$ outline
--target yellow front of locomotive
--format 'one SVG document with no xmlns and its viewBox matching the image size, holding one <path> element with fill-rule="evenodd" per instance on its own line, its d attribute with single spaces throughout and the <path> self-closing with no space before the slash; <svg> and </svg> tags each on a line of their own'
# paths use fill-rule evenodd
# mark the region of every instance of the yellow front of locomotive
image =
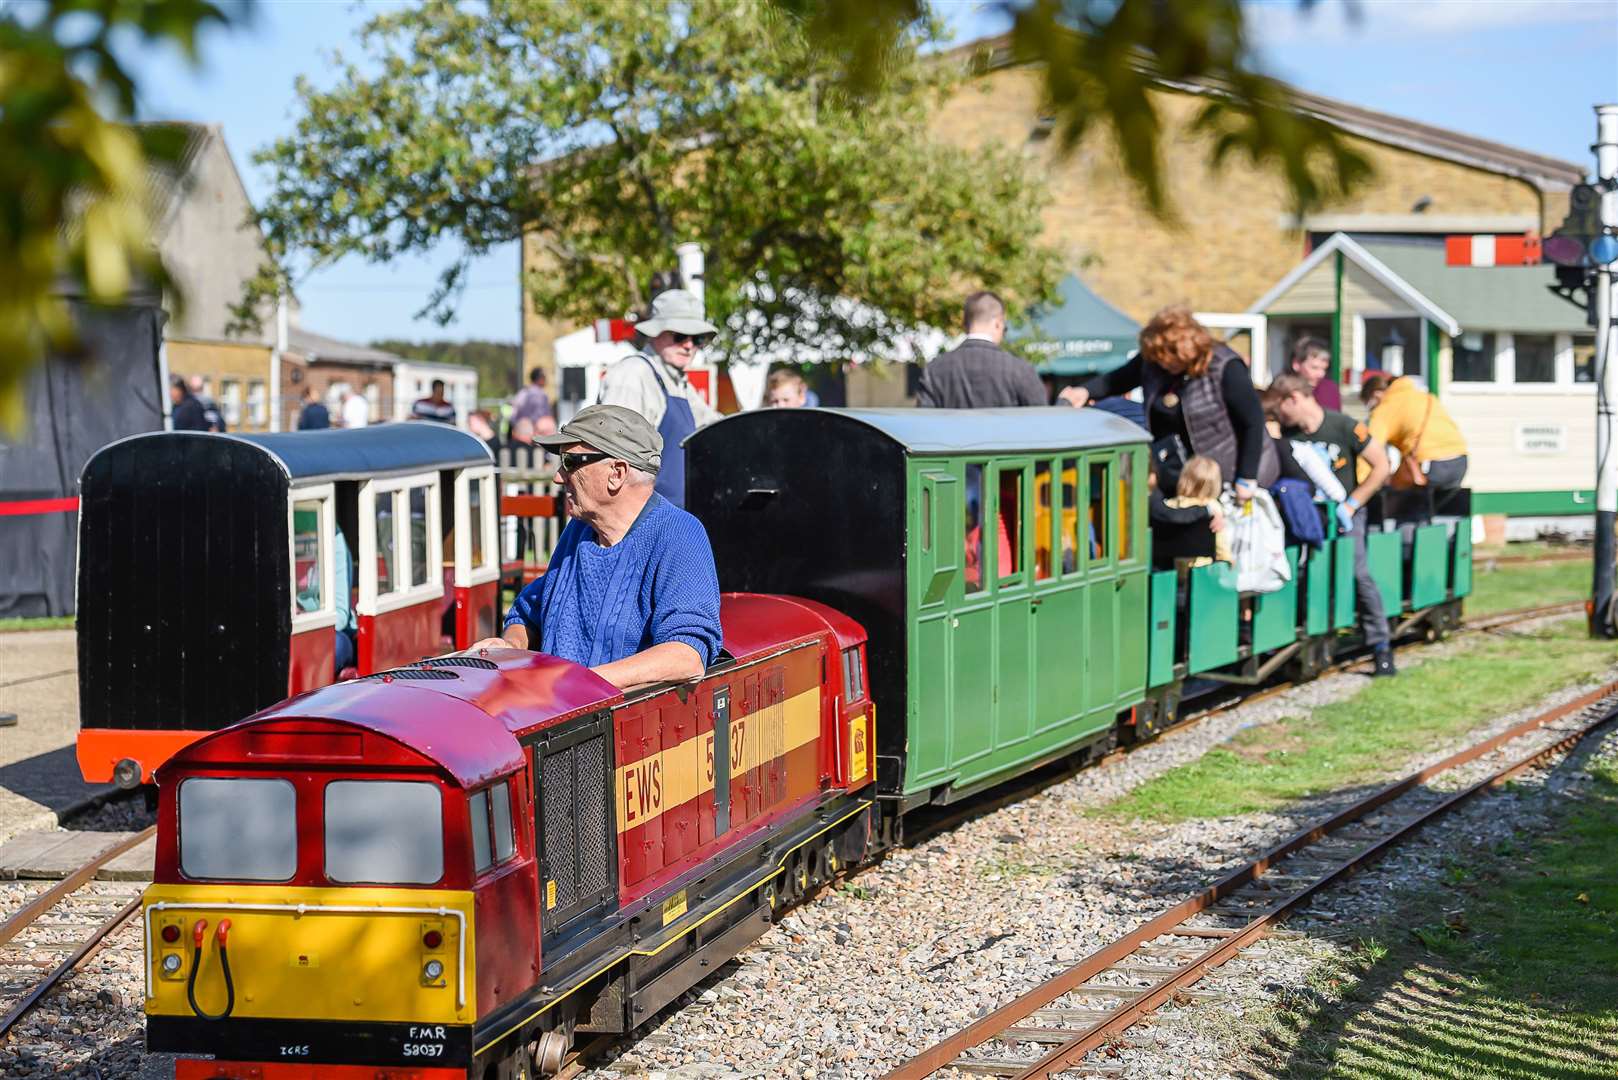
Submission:
<svg viewBox="0 0 1618 1080">
<path fill-rule="evenodd" d="M 473 892 L 444 866 L 444 807 L 455 805 L 434 779 L 423 777 L 334 779 L 320 774 L 295 776 L 183 776 L 173 797 L 165 789 L 161 813 L 178 828 L 160 829 L 155 880 L 142 902 L 148 1050 L 212 1058 L 180 1062 L 176 1080 L 351 1080 L 464 1078 L 471 1064 L 476 990 Z"/>
</svg>

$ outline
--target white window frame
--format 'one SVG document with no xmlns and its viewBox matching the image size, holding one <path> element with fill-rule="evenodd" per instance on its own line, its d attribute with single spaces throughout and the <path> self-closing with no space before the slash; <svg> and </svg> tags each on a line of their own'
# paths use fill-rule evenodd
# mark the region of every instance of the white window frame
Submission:
<svg viewBox="0 0 1618 1080">
<path fill-rule="evenodd" d="M 1453 378 L 1453 363 L 1450 377 L 1444 381 L 1442 393 L 1445 397 L 1453 393 L 1460 396 L 1506 392 L 1516 395 L 1536 396 L 1595 395 L 1597 383 L 1577 383 L 1573 377 L 1573 333 L 1557 332 L 1553 334 L 1555 357 L 1555 381 L 1547 383 L 1517 383 L 1516 378 L 1515 332 L 1500 330 L 1476 329 L 1477 333 L 1493 333 L 1496 346 L 1494 380 L 1486 382 L 1458 381 Z M 1526 332 L 1538 336 L 1544 336 L 1539 332 Z"/>
<path fill-rule="evenodd" d="M 216 403 L 222 418 L 228 426 L 233 428 L 239 426 L 242 421 L 243 395 L 243 381 L 239 378 L 221 378 L 220 390 Z"/>
<path fill-rule="evenodd" d="M 267 385 L 264 380 L 248 380 L 247 385 L 245 407 L 249 423 L 256 425 L 265 425 L 268 415 L 268 402 Z"/>
<path fill-rule="evenodd" d="M 364 481 L 359 490 L 359 596 L 355 615 L 376 616 L 443 596 L 440 477 L 435 471 Z M 394 514 L 394 580 L 402 586 L 386 594 L 378 595 L 376 567 L 377 547 L 375 512 L 377 496 L 405 490 L 415 487 L 427 487 L 428 573 L 425 585 L 412 585 L 412 554 L 410 549 L 408 499 L 403 512 Z"/>
<path fill-rule="evenodd" d="M 493 465 L 462 469 L 456 473 L 454 498 L 456 514 L 454 564 L 454 583 L 457 588 L 471 587 L 498 579 L 500 573 L 501 551 L 499 544 L 498 517 L 495 511 L 499 494 Z M 469 491 L 473 483 L 484 485 L 481 500 L 483 521 L 474 523 L 469 520 L 470 506 Z M 481 529 L 486 566 L 478 567 L 471 565 L 471 528 Z"/>
<path fill-rule="evenodd" d="M 1260 363 L 1268 358 L 1267 316 L 1248 312 L 1237 313 L 1196 312 L 1193 317 L 1205 327 L 1212 330 L 1243 331 L 1249 333 L 1251 356 L 1247 359 L 1255 386 L 1261 389 L 1267 386 L 1270 380 L 1267 363 Z"/>
<path fill-rule="evenodd" d="M 290 597 L 292 608 L 292 634 L 335 626 L 337 617 L 335 599 L 335 521 L 334 517 L 335 491 L 333 483 L 291 489 L 287 502 Z M 318 500 L 320 504 L 319 540 L 324 567 L 321 608 L 311 612 L 300 612 L 297 607 L 297 573 L 295 543 L 294 514 L 296 502 Z"/>
</svg>

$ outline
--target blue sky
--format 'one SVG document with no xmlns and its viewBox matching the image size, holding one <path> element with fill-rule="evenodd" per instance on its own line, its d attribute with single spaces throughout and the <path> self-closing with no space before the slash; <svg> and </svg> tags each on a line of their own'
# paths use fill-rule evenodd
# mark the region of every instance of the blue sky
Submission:
<svg viewBox="0 0 1618 1080">
<path fill-rule="evenodd" d="M 1289 0 L 1248 5 L 1267 70 L 1311 92 L 1584 164 L 1595 127 L 1591 105 L 1618 100 L 1618 0 L 1359 0 L 1355 21 L 1345 0 L 1322 0 L 1307 14 Z M 296 105 L 293 80 L 301 73 L 322 84 L 331 78 L 330 50 L 354 53 L 354 32 L 377 6 L 333 0 L 261 0 L 251 27 L 206 36 L 201 66 L 193 69 L 175 53 L 146 51 L 129 57 L 140 77 L 144 116 L 220 123 L 252 196 L 263 196 L 267 178 L 250 160 L 251 152 L 291 129 Z M 519 334 L 516 244 L 478 260 L 455 322 L 446 327 L 415 318 L 447 256 L 402 259 L 384 267 L 349 259 L 309 277 L 298 287 L 306 327 L 348 340 L 464 338 L 516 341 Z M 974 0 L 943 0 L 936 5 L 963 42 L 1004 28 Z"/>
</svg>

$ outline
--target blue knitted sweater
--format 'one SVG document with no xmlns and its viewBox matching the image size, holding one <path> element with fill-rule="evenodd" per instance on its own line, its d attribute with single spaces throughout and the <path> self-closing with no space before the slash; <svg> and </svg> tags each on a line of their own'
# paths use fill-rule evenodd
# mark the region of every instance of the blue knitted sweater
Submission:
<svg viewBox="0 0 1618 1080">
<path fill-rule="evenodd" d="M 608 548 L 598 543 L 593 529 L 576 518 L 561 533 L 546 573 L 522 590 L 503 624 L 525 624 L 531 648 L 590 667 L 618 660 L 665 642 L 685 642 L 699 653 L 705 666 L 712 663 L 720 650 L 719 590 L 713 553 L 703 526 L 696 518 L 654 493 L 624 538 Z"/>
</svg>

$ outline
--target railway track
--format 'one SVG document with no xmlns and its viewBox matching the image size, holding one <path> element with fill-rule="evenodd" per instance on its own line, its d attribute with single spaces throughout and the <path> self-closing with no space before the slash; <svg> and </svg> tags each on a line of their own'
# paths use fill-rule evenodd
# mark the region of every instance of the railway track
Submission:
<svg viewBox="0 0 1618 1080">
<path fill-rule="evenodd" d="M 1618 716 L 1618 681 L 1564 705 L 1553 708 L 1372 793 L 1324 821 L 1303 830 L 1219 881 L 895 1069 L 886 1080 L 919 1080 L 942 1070 L 968 1074 L 1023 1078 L 1048 1077 L 1065 1072 L 1105 1076 L 1117 1066 L 1084 1066 L 1083 1059 L 1170 1002 L 1184 1004 L 1197 998 L 1191 987 L 1212 969 L 1237 956 L 1327 887 L 1365 866 L 1466 800 L 1571 747 Z M 1428 781 L 1500 752 L 1512 741 L 1544 728 L 1563 736 L 1522 755 L 1487 765 L 1487 772 L 1452 791 L 1432 789 Z"/>
<path fill-rule="evenodd" d="M 131 882 L 129 890 L 87 898 L 76 895 L 102 867 L 156 833 L 153 826 L 125 840 L 92 859 L 36 897 L 0 925 L 0 1007 L 7 1009 L 0 1017 L 0 1044 L 22 1018 L 44 1001 L 61 980 L 104 947 L 107 937 L 139 911 L 143 883 Z"/>
<path fill-rule="evenodd" d="M 914 847 L 973 818 L 1022 801 L 1075 775 L 1092 762 L 1076 763 L 1069 761 L 1046 766 L 999 787 L 939 811 L 936 816 L 918 818 L 917 826 L 907 831 L 905 843 Z M 1174 723 L 1156 732 L 1151 741 L 1159 742 L 1190 730 L 1199 722 L 1239 706 L 1258 703 L 1294 688 L 1298 684 L 1287 679 L 1254 689 L 1219 693 L 1216 700 L 1207 707 L 1186 710 Z M 1465 619 L 1454 633 L 1490 632 L 1535 619 L 1583 612 L 1584 602 L 1574 601 L 1511 610 Z M 1318 673 L 1317 678 L 1353 669 L 1367 663 L 1367 654 L 1357 653 L 1332 662 Z M 1094 764 L 1105 765 L 1124 758 L 1134 747 L 1121 746 L 1109 751 Z"/>
</svg>

